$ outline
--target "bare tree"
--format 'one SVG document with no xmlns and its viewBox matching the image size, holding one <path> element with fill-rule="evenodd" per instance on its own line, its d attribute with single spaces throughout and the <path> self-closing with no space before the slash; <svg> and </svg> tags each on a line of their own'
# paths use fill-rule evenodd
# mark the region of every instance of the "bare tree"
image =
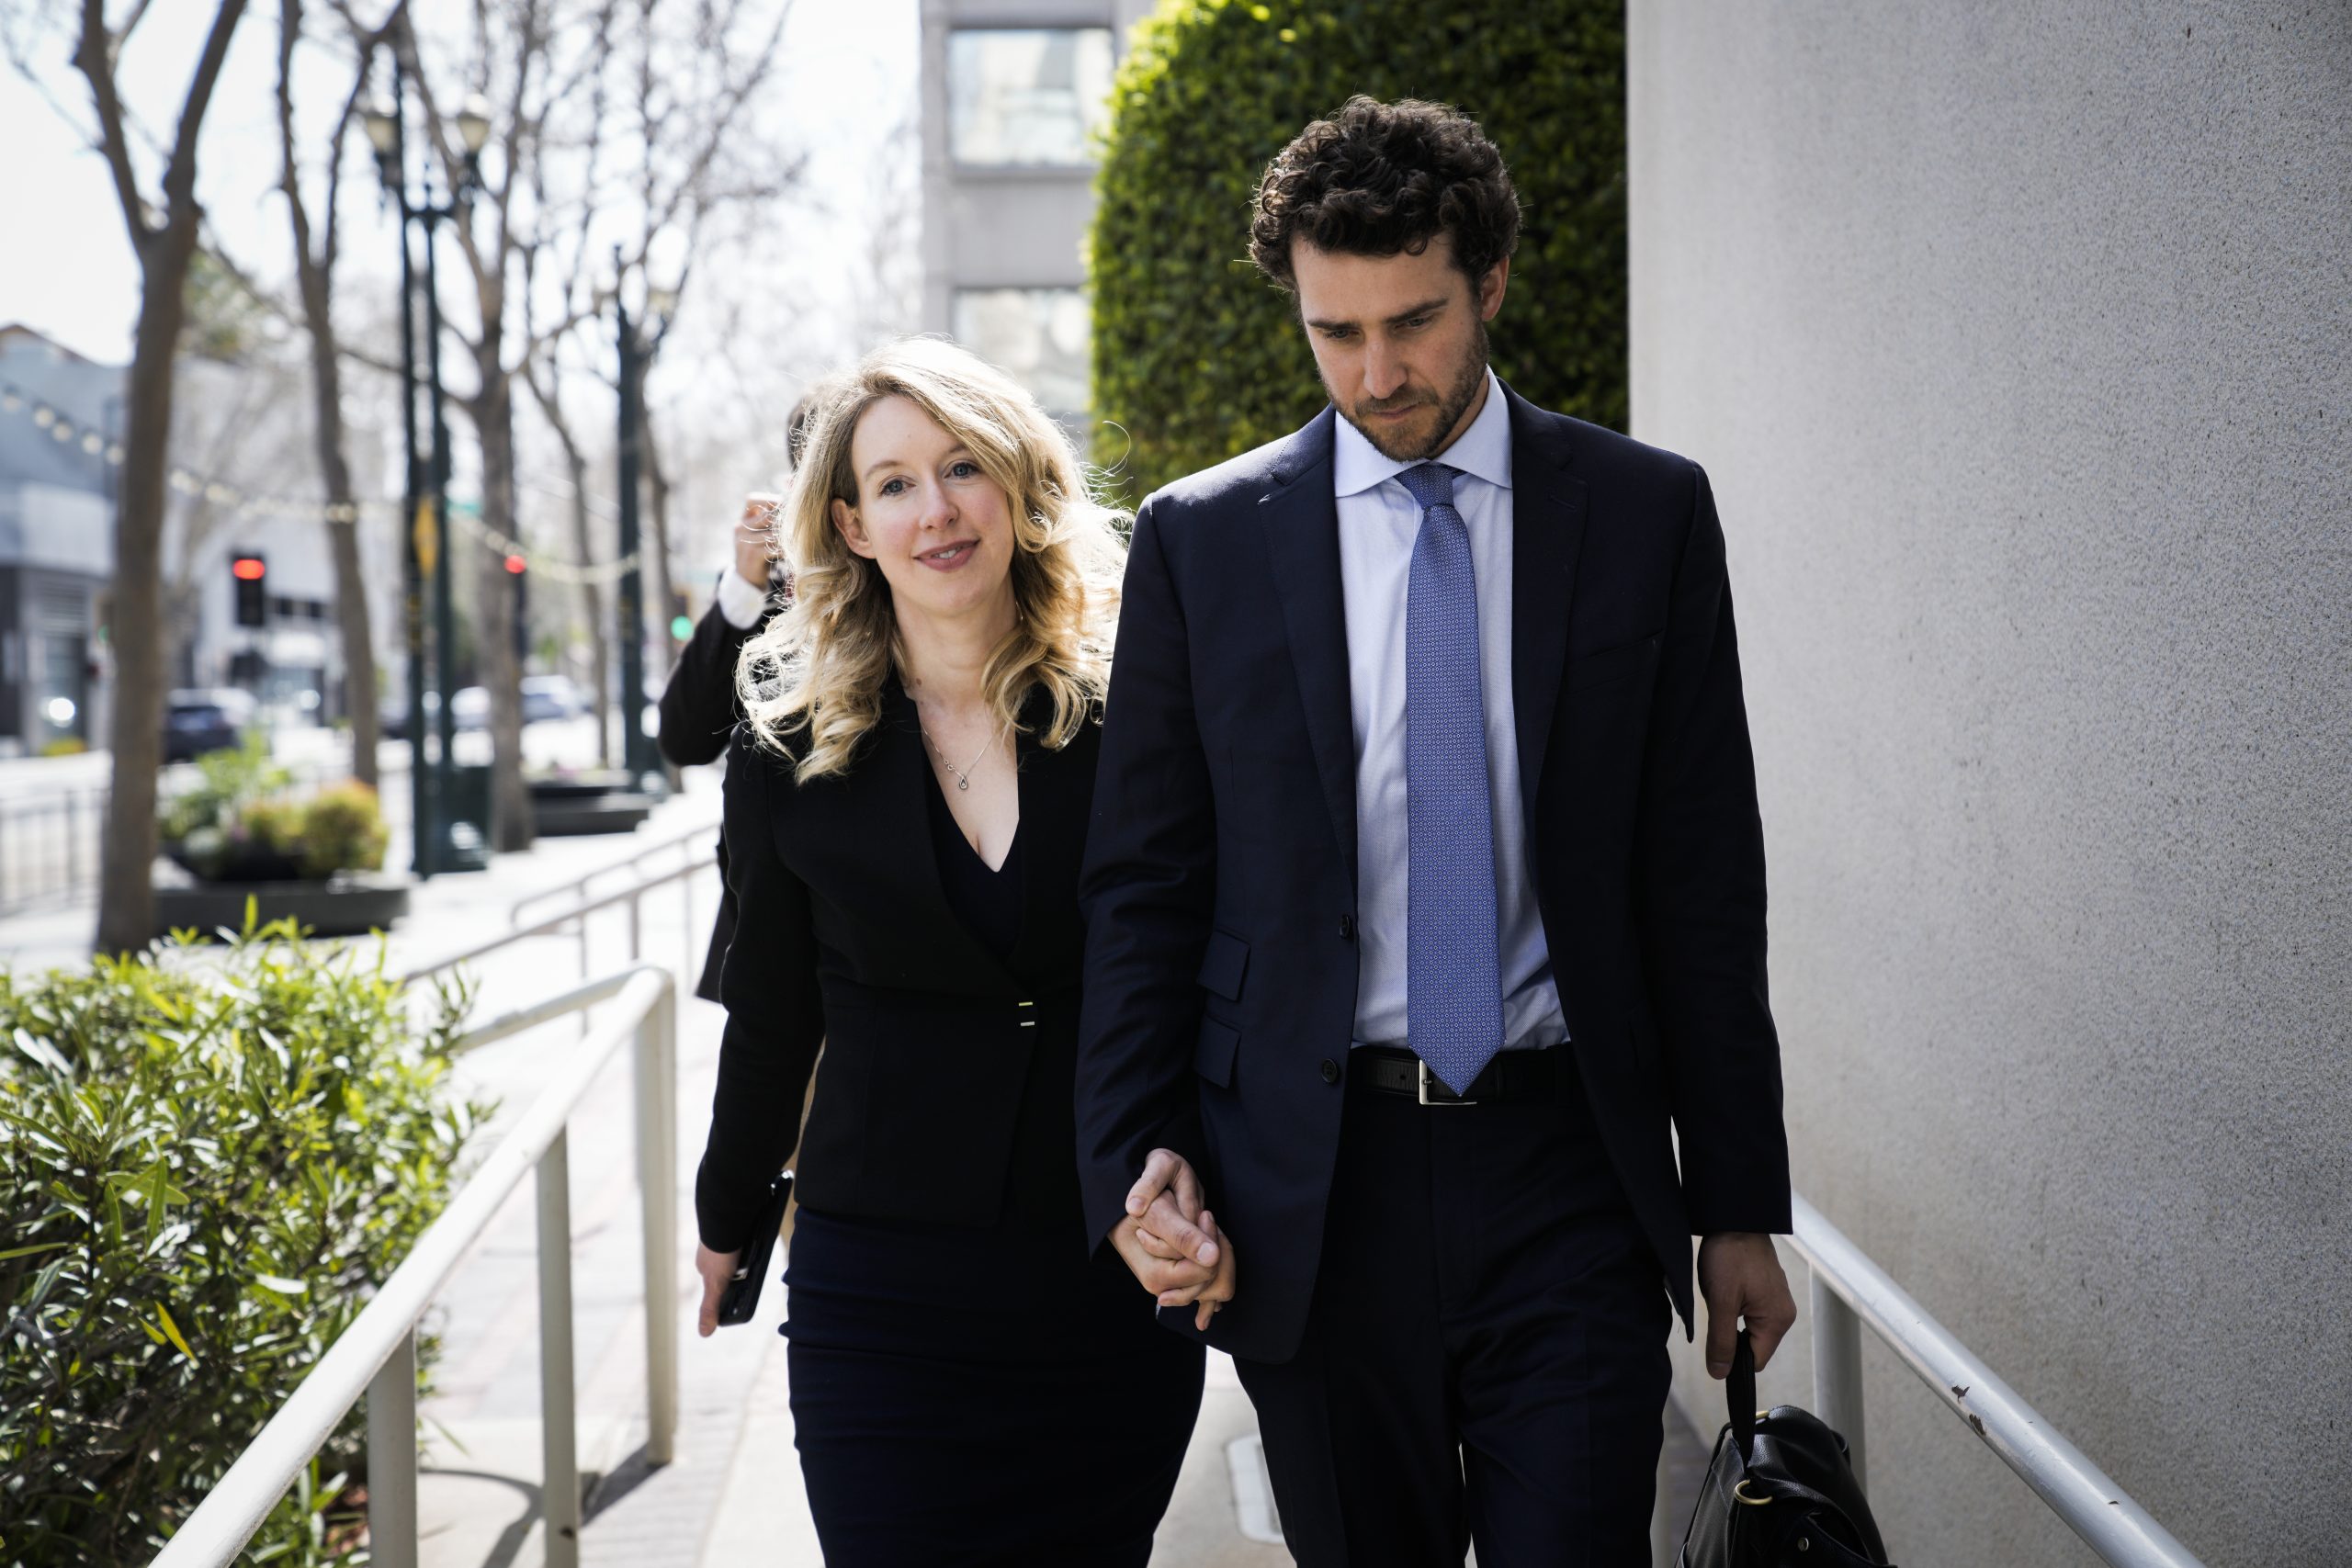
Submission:
<svg viewBox="0 0 2352 1568">
<path fill-rule="evenodd" d="M 296 154 L 293 77 L 295 54 L 303 28 L 301 0 L 281 0 L 277 91 L 281 161 L 280 188 L 287 200 L 302 318 L 309 340 L 315 453 L 327 502 L 346 701 L 352 726 L 354 775 L 372 788 L 379 783 L 378 754 L 380 737 L 374 649 L 357 533 L 358 515 L 345 440 L 339 340 L 332 311 L 332 288 L 338 251 L 340 181 L 346 137 L 367 83 L 368 62 L 379 37 L 362 33 L 353 38 L 356 60 L 352 85 L 334 127 L 326 166 L 322 226 L 315 237 Z"/>
<path fill-rule="evenodd" d="M 127 390 L 127 422 L 115 535 L 112 636 L 118 676 L 109 740 L 112 761 L 96 945 L 100 952 L 128 953 L 143 947 L 154 932 L 151 874 L 157 845 L 156 805 L 166 671 L 161 555 L 176 360 L 185 324 L 185 288 L 198 243 L 201 212 L 196 196 L 198 138 L 246 0 L 220 0 L 199 51 L 167 150 L 155 200 L 145 193 L 131 149 L 136 130 L 119 90 L 117 73 L 120 52 L 149 8 L 147 0 L 132 0 L 119 25 L 108 22 L 104 0 L 81 0 L 72 62 L 88 85 L 92 122 L 84 128 L 107 171 L 140 270 L 141 292 Z M 10 50 L 25 64 L 17 39 Z"/>
<path fill-rule="evenodd" d="M 696 0 L 692 6 L 639 0 L 625 25 L 619 0 L 476 0 L 471 35 L 460 63 L 438 72 L 403 21 L 431 137 L 447 167 L 458 166 L 444 109 L 450 76 L 489 100 L 495 154 L 484 161 L 480 222 L 457 226 L 478 304 L 478 324 L 467 345 L 476 376 L 474 390 L 458 399 L 481 437 L 483 523 L 498 536 L 517 537 L 514 381 L 550 341 L 569 335 L 596 310 L 585 273 L 608 216 L 625 203 L 637 209 L 619 271 L 643 271 L 656 242 L 690 243 L 694 227 L 712 206 L 777 186 L 777 178 L 735 177 L 743 110 L 775 68 L 786 9 L 761 16 L 773 0 Z M 519 668 L 513 649 L 511 591 L 492 557 L 484 552 L 477 642 L 492 707 L 493 848 L 514 849 L 529 841 L 529 802 L 521 773 Z M 562 310 L 544 327 L 526 317 L 520 333 L 509 327 L 510 289 L 528 283 L 539 254 L 565 257 Z M 599 151 L 622 139 L 605 128 L 605 83 L 618 69 L 637 85 L 613 185 L 605 184 Z"/>
<path fill-rule="evenodd" d="M 776 156 L 750 136 L 739 136 L 743 111 L 771 74 L 789 8 L 776 12 L 764 46 L 749 56 L 749 68 L 739 69 L 729 51 L 708 49 L 709 32 L 696 35 L 697 50 L 681 55 L 664 38 L 658 0 L 637 0 L 637 29 L 621 46 L 631 53 L 636 148 L 641 154 L 634 193 L 639 223 L 630 266 L 648 269 L 666 240 L 684 258 L 669 287 L 673 300 L 682 304 L 695 271 L 692 264 L 707 221 L 727 208 L 762 208 L 785 196 L 800 178 L 804 161 Z M 639 360 L 639 386 L 625 392 L 636 400 L 639 448 L 648 494 L 646 557 L 657 661 L 650 672 L 665 677 L 675 663 L 678 645 L 667 627 L 675 600 L 671 576 L 673 482 L 645 383 L 657 356 L 650 352 Z M 717 39 L 733 30 L 737 7 L 718 17 Z M 655 324 L 657 352 L 672 323 L 666 319 Z"/>
</svg>

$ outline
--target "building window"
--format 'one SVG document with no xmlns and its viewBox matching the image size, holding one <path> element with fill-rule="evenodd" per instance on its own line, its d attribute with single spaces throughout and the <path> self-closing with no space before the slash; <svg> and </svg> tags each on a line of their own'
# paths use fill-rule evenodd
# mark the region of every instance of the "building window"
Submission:
<svg viewBox="0 0 2352 1568">
<path fill-rule="evenodd" d="M 1089 407 L 1090 317 L 1084 290 L 1068 288 L 1022 288 L 961 289 L 955 298 L 953 331 L 956 339 L 1024 385 L 1046 411 L 1057 415 L 1078 415 Z"/>
<path fill-rule="evenodd" d="M 1079 165 L 1089 162 L 1089 138 L 1105 120 L 1113 68 L 1113 35 L 1107 28 L 1050 29 L 968 29 L 951 32 L 948 41 L 951 155 L 960 164 L 1004 165 Z"/>
</svg>

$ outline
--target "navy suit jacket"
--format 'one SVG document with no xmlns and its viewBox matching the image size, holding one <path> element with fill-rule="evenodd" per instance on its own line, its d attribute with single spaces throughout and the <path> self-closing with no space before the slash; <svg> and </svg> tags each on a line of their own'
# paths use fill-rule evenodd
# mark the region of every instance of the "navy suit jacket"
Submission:
<svg viewBox="0 0 2352 1568">
<path fill-rule="evenodd" d="M 1313 1291 L 1335 1158 L 1356 998 L 1354 755 L 1332 461 L 1334 414 L 1329 408 L 1299 433 L 1155 492 L 1136 516 L 1081 886 L 1088 932 L 1076 1093 L 1081 1182 L 1091 1234 L 1107 1235 L 1150 1149 L 1167 1145 L 1192 1160 L 1237 1251 L 1238 1293 L 1205 1337 L 1238 1356 L 1280 1362 L 1296 1352 Z M 1692 1234 L 1790 1229 L 1790 1194 L 1777 1041 L 1766 994 L 1764 857 L 1721 531 L 1705 475 L 1690 461 L 1532 405 L 1508 390 L 1513 456 L 1512 691 L 1530 860 L 1578 1074 L 1611 1163 L 1688 1328 Z"/>
</svg>

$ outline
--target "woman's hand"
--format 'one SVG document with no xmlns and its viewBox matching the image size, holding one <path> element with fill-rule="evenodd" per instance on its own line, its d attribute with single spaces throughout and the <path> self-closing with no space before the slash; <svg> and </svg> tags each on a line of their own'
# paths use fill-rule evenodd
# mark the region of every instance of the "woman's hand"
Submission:
<svg viewBox="0 0 2352 1568">
<path fill-rule="evenodd" d="M 740 1249 L 723 1254 L 718 1253 L 698 1243 L 695 1250 L 695 1268 L 703 1283 L 703 1292 L 696 1331 L 701 1337 L 709 1337 L 718 1326 L 720 1298 L 741 1264 L 742 1255 Z"/>
<path fill-rule="evenodd" d="M 1143 1286 L 1155 1294 L 1158 1306 L 1195 1305 L 1195 1327 L 1204 1332 L 1218 1307 L 1234 1298 L 1236 1268 L 1231 1238 L 1217 1228 L 1212 1213 L 1201 1212 L 1197 1230 L 1215 1244 L 1216 1265 L 1204 1266 L 1147 1227 L 1149 1222 L 1126 1217 L 1114 1226 L 1109 1239 Z"/>
</svg>

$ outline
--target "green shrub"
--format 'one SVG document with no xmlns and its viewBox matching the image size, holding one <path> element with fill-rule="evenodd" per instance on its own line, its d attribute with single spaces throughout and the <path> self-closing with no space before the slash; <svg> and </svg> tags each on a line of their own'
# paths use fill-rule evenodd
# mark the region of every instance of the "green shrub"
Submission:
<svg viewBox="0 0 2352 1568">
<path fill-rule="evenodd" d="M 433 1022 L 413 1024 L 396 984 L 349 949 L 329 954 L 275 927 L 244 936 L 213 966 L 164 966 L 154 953 L 26 979 L 1 971 L 0 1114 L 0 1561 L 30 1568 L 107 1568 L 145 1560 L 221 1475 L 443 1209 L 456 1156 L 481 1110 L 447 1095 L 442 1079 L 467 998 L 445 991 Z M 363 1420 L 356 1411 L 257 1536 L 251 1560 L 302 1564 L 335 1561 L 352 1543 L 330 1517 Z"/>
<path fill-rule="evenodd" d="M 239 812 L 249 804 L 282 794 L 292 783 L 289 772 L 271 760 L 266 738 L 258 731 L 248 731 L 240 746 L 206 753 L 195 759 L 199 782 L 164 803 L 158 827 L 163 840 L 176 843 L 203 829 L 229 830 Z"/>
<path fill-rule="evenodd" d="M 374 789 L 354 780 L 322 791 L 308 802 L 303 811 L 300 845 L 303 869 L 306 875 L 322 877 L 342 870 L 380 870 L 390 840 Z"/>
<path fill-rule="evenodd" d="M 254 734 L 241 747 L 198 757 L 199 784 L 162 806 L 158 835 L 178 863 L 207 880 L 254 881 L 326 877 L 341 870 L 380 870 L 389 840 L 375 791 L 354 780 L 330 786 L 305 802 L 284 798 L 292 780 L 285 769 L 270 761 L 263 739 Z"/>
<path fill-rule="evenodd" d="M 1290 298 L 1262 280 L 1246 256 L 1252 197 L 1266 164 L 1303 127 L 1360 92 L 1385 100 L 1410 96 L 1451 103 L 1476 118 L 1503 153 L 1521 198 L 1522 229 L 1509 296 L 1494 329 L 1494 366 L 1515 389 L 1542 405 L 1622 430 L 1627 423 L 1623 4 L 1592 0 L 1168 0 L 1137 28 L 1115 80 L 1090 243 L 1095 413 L 1126 430 L 1125 472 L 1140 493 L 1296 429 L 1325 403 Z M 1116 431 L 1095 433 L 1100 459 L 1113 463 L 1125 445 Z"/>
</svg>

